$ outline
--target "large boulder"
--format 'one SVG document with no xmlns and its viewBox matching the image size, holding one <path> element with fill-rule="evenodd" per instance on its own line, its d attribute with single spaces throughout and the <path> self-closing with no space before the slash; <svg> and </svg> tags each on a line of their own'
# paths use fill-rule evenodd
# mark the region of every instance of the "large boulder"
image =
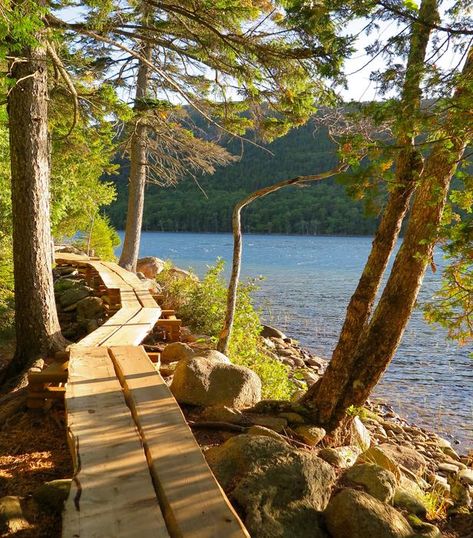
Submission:
<svg viewBox="0 0 473 538">
<path fill-rule="evenodd" d="M 149 279 L 154 280 L 158 274 L 164 270 L 165 265 L 164 261 L 156 257 L 151 256 L 149 257 L 140 258 L 137 262 L 136 271 L 143 273 L 144 276 Z"/>
<path fill-rule="evenodd" d="M 383 503 L 366 493 L 352 489 L 343 489 L 332 498 L 325 512 L 325 521 L 332 538 L 410 538 L 414 532 L 404 517 L 389 505 Z"/>
<path fill-rule="evenodd" d="M 353 483 L 364 486 L 365 490 L 371 495 L 382 502 L 390 502 L 393 498 L 397 484 L 396 477 L 389 471 L 375 464 L 365 464 L 355 465 L 345 472 L 344 477 Z"/>
<path fill-rule="evenodd" d="M 165 346 L 161 354 L 161 363 L 167 363 L 177 361 L 193 357 L 195 354 L 191 347 L 184 343 L 179 342 L 175 342 L 169 344 Z"/>
<path fill-rule="evenodd" d="M 202 350 L 197 353 L 199 357 L 204 357 L 208 359 L 216 360 L 224 363 L 231 364 L 231 362 L 229 358 L 224 354 L 214 349 L 205 349 L 207 350 Z"/>
<path fill-rule="evenodd" d="M 179 362 L 176 368 L 171 386 L 171 390 L 178 402 L 205 407 L 210 406 L 227 406 L 237 408 L 252 406 L 261 399 L 261 381 L 257 374 L 245 367 L 225 363 L 218 360 L 199 357 L 193 357 Z"/>
<path fill-rule="evenodd" d="M 217 478 L 231 498 L 242 508 L 245 524 L 251 535 L 260 538 L 304 538 L 308 536 L 312 538 L 325 538 L 326 534 L 320 526 L 320 512 L 326 507 L 336 475 L 330 466 L 311 452 L 292 449 L 284 442 L 267 436 L 251 435 L 240 435 L 229 440 L 219 447 L 211 449 L 206 453 L 209 463 Z"/>
</svg>

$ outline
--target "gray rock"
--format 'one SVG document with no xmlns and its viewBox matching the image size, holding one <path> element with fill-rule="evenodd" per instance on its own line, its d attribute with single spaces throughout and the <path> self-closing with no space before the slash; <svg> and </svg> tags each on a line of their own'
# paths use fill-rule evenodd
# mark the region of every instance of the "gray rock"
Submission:
<svg viewBox="0 0 473 538">
<path fill-rule="evenodd" d="M 253 371 L 245 367 L 224 363 L 217 360 L 198 357 L 178 361 L 171 386 L 171 390 L 179 403 L 184 403 L 206 407 L 219 405 L 239 408 L 252 406 L 261 399 L 261 380 Z"/>
<path fill-rule="evenodd" d="M 81 287 L 76 287 L 68 289 L 61 294 L 59 298 L 59 302 L 62 307 L 65 308 L 72 305 L 78 303 L 82 299 L 90 295 L 91 289 L 85 286 L 79 286 Z"/>
<path fill-rule="evenodd" d="M 353 483 L 364 486 L 366 491 L 371 495 L 382 502 L 388 503 L 393 499 L 397 483 L 396 477 L 389 471 L 375 464 L 366 463 L 364 464 L 355 465 L 345 472 L 344 477 Z"/>
<path fill-rule="evenodd" d="M 235 409 L 225 406 L 212 406 L 204 409 L 200 416 L 201 419 L 209 421 L 223 422 L 227 422 L 235 424 L 241 423 L 243 419 L 243 415 L 239 410 Z"/>
<path fill-rule="evenodd" d="M 295 366 L 299 368 L 303 368 L 305 367 L 305 363 L 303 359 L 297 356 L 294 355 L 291 357 L 293 361 Z M 309 376 L 310 379 L 311 374 L 310 372 L 306 372 L 305 374 Z M 317 375 L 314 381 L 315 381 L 319 378 L 318 377 Z"/>
<path fill-rule="evenodd" d="M 232 364 L 230 360 L 227 356 L 220 352 L 216 350 L 212 349 L 207 349 L 209 350 L 204 350 L 199 352 L 198 355 L 200 357 L 204 357 L 208 359 L 215 360 L 223 363 L 230 364 Z"/>
<path fill-rule="evenodd" d="M 284 418 L 291 424 L 296 424 L 300 425 L 305 423 L 305 421 L 304 417 L 300 414 L 296 412 L 289 411 L 285 411 L 285 412 L 278 413 L 280 418 Z"/>
<path fill-rule="evenodd" d="M 459 470 L 458 466 L 448 463 L 444 462 L 440 462 L 442 463 L 438 464 L 438 469 L 446 473 L 457 473 Z"/>
<path fill-rule="evenodd" d="M 467 468 L 468 469 L 461 470 L 459 474 L 459 479 L 464 483 L 469 485 L 473 485 L 473 469 Z"/>
<path fill-rule="evenodd" d="M 45 483 L 36 490 L 33 495 L 34 498 L 40 507 L 47 510 L 51 510 L 57 513 L 61 513 L 63 508 L 64 503 L 68 497 L 71 484 L 71 479 L 59 479 Z"/>
<path fill-rule="evenodd" d="M 98 297 L 89 296 L 82 299 L 77 303 L 77 313 L 78 319 L 82 320 L 95 319 L 100 318 L 103 314 L 103 304 L 102 300 Z"/>
<path fill-rule="evenodd" d="M 161 354 L 161 360 L 163 363 L 167 363 L 189 358 L 195 356 L 195 354 L 191 347 L 184 343 L 178 342 L 167 344 Z"/>
<path fill-rule="evenodd" d="M 263 325 L 260 335 L 265 338 L 279 338 L 283 340 L 287 337 L 285 334 L 279 330 L 273 327 L 267 325 Z"/>
<path fill-rule="evenodd" d="M 394 506 L 407 511 L 410 513 L 422 518 L 426 516 L 427 510 L 425 505 L 420 498 L 414 495 L 410 492 L 406 490 L 401 488 L 397 488 L 395 492 L 393 502 Z"/>
<path fill-rule="evenodd" d="M 251 414 L 246 417 L 255 425 L 262 426 L 270 429 L 276 432 L 282 432 L 287 425 L 288 424 L 286 419 L 281 417 L 275 417 L 264 415 Z"/>
<path fill-rule="evenodd" d="M 351 443 L 361 449 L 361 451 L 365 451 L 369 449 L 371 444 L 370 434 L 359 417 L 357 415 L 352 422 Z"/>
<path fill-rule="evenodd" d="M 431 524 L 421 521 L 416 517 L 409 517 L 410 522 L 416 532 L 409 538 L 442 538 L 443 535 L 439 529 L 435 526 Z"/>
<path fill-rule="evenodd" d="M 146 278 L 154 280 L 157 274 L 159 274 L 164 270 L 165 266 L 165 262 L 157 257 L 149 256 L 151 257 L 147 257 L 141 258 L 137 261 L 136 272 L 141 272 Z"/>
<path fill-rule="evenodd" d="M 388 456 L 392 458 L 397 464 L 402 466 L 416 474 L 421 475 L 425 469 L 427 464 L 425 458 L 414 449 L 409 447 L 385 443 L 377 447 L 380 449 Z"/>
<path fill-rule="evenodd" d="M 2 536 L 12 536 L 29 527 L 29 522 L 25 519 L 21 505 L 21 498 L 16 496 L 6 496 L 1 498 L 0 499 L 0 532 Z"/>
<path fill-rule="evenodd" d="M 327 361 L 321 358 L 313 356 L 310 356 L 306 361 L 307 364 L 311 366 L 318 367 L 318 368 L 323 367 L 327 364 Z"/>
<path fill-rule="evenodd" d="M 401 479 L 401 473 L 399 467 L 395 460 L 381 449 L 381 445 L 379 446 L 372 446 L 366 451 L 361 454 L 358 458 L 356 463 L 373 463 L 378 465 L 393 473 L 399 481 Z"/>
<path fill-rule="evenodd" d="M 192 273 L 183 269 L 176 267 L 171 267 L 169 270 L 169 274 L 172 278 L 177 279 L 190 279 L 196 281 L 198 281 L 198 277 Z"/>
<path fill-rule="evenodd" d="M 355 462 L 360 454 L 360 448 L 353 446 L 343 446 L 345 447 L 329 448 L 325 448 L 319 451 L 319 457 L 323 459 L 332 465 L 337 467 L 344 468 L 348 468 L 352 466 Z"/>
<path fill-rule="evenodd" d="M 74 288 L 79 287 L 84 284 L 83 283 L 83 282 L 79 280 L 67 278 L 59 278 L 54 284 L 54 290 L 56 294 L 60 294 L 65 292 L 66 290 Z"/>
<path fill-rule="evenodd" d="M 332 538 L 410 538 L 413 532 L 410 526 L 402 515 L 389 505 L 383 503 L 366 493 L 350 489 L 344 489 L 332 498 L 325 512 L 325 521 Z"/>
<path fill-rule="evenodd" d="M 329 465 L 322 461 L 313 453 L 293 449 L 283 442 L 269 437 L 245 435 L 238 435 L 220 446 L 207 451 L 206 456 L 212 469 L 218 480 L 229 496 L 241 506 L 245 516 L 245 524 L 251 535 L 260 538 L 304 538 L 308 537 L 325 538 L 326 536 L 320 525 L 320 512 L 327 505 L 336 475 Z"/>
<path fill-rule="evenodd" d="M 97 330 L 100 325 L 96 319 L 90 319 L 92 320 L 87 320 L 86 327 L 85 327 L 88 334 L 89 334 Z"/>
<path fill-rule="evenodd" d="M 324 438 L 326 434 L 326 430 L 322 428 L 308 425 L 304 425 L 302 426 L 298 426 L 295 430 L 296 432 L 306 444 L 311 446 L 315 446 Z"/>
<path fill-rule="evenodd" d="M 269 428 L 262 426 L 258 425 L 254 425 L 249 428 L 248 429 L 246 433 L 249 435 L 256 435 L 265 436 L 284 441 L 284 439 L 280 434 L 273 430 Z"/>
</svg>

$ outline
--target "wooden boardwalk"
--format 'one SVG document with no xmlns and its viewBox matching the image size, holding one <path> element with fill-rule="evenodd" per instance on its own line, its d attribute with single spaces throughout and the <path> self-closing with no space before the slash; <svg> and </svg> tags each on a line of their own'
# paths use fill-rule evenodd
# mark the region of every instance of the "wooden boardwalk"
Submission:
<svg viewBox="0 0 473 538">
<path fill-rule="evenodd" d="M 88 281 L 96 279 L 110 297 L 114 297 L 120 307 L 101 327 L 70 347 L 68 360 L 59 361 L 54 374 L 61 380 L 67 375 L 65 398 L 69 441 L 75 469 L 71 490 L 63 513 L 63 538 L 145 538 L 149 537 L 194 538 L 236 538 L 250 536 L 214 477 L 178 405 L 160 374 L 140 344 L 158 322 L 162 311 L 151 294 L 136 276 L 115 264 L 69 254 L 58 254 L 55 260 L 60 264 L 73 264 L 85 271 Z"/>
</svg>

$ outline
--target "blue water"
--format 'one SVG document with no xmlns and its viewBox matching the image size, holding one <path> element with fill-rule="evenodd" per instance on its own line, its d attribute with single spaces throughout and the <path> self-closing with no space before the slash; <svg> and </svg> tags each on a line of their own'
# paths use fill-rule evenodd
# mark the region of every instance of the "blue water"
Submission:
<svg viewBox="0 0 473 538">
<path fill-rule="evenodd" d="M 242 276 L 265 276 L 257 300 L 263 311 L 263 320 L 275 325 L 320 356 L 329 357 L 336 343 L 349 299 L 355 288 L 371 246 L 371 237 L 325 237 L 258 235 L 247 235 L 244 240 Z M 376 395 L 388 401 L 404 416 L 418 424 L 433 428 L 460 442 L 463 448 L 473 448 L 473 360 L 468 356 L 472 350 L 446 340 L 444 331 L 425 323 L 420 310 L 415 310 L 397 353 L 376 391 Z M 212 234 L 145 232 L 142 237 L 141 256 L 156 256 L 163 259 L 172 259 L 175 264 L 184 268 L 191 267 L 201 277 L 208 266 L 221 256 L 231 264 L 232 240 L 231 234 Z M 440 269 L 443 264 L 441 252 L 436 252 L 437 273 L 427 272 L 418 302 L 431 298 L 440 281 Z"/>
</svg>

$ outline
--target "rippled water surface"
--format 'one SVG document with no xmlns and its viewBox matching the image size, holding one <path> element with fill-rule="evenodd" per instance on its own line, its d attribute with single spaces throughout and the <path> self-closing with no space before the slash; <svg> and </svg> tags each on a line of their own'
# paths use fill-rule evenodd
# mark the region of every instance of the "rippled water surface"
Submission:
<svg viewBox="0 0 473 538">
<path fill-rule="evenodd" d="M 326 237 L 247 235 L 244 241 L 243 276 L 265 276 L 258 299 L 263 308 L 265 321 L 283 329 L 289 336 L 297 338 L 303 346 L 322 356 L 329 357 L 336 342 L 349 298 L 354 290 L 370 249 L 371 237 Z M 473 447 L 473 360 L 468 357 L 472 350 L 447 341 L 442 330 L 428 325 L 423 321 L 421 312 L 417 310 L 413 315 L 396 356 L 376 391 L 376 395 L 386 399 L 402 414 L 420 425 L 431 426 L 460 442 L 464 449 Z M 142 239 L 141 255 L 170 258 L 180 267 L 191 267 L 202 277 L 207 266 L 220 256 L 231 262 L 232 240 L 231 234 L 205 234 L 145 232 Z M 439 284 L 440 270 L 435 274 L 428 270 L 419 301 L 429 298 Z M 441 254 L 437 252 L 436 259 L 439 269 L 443 263 Z"/>
</svg>

